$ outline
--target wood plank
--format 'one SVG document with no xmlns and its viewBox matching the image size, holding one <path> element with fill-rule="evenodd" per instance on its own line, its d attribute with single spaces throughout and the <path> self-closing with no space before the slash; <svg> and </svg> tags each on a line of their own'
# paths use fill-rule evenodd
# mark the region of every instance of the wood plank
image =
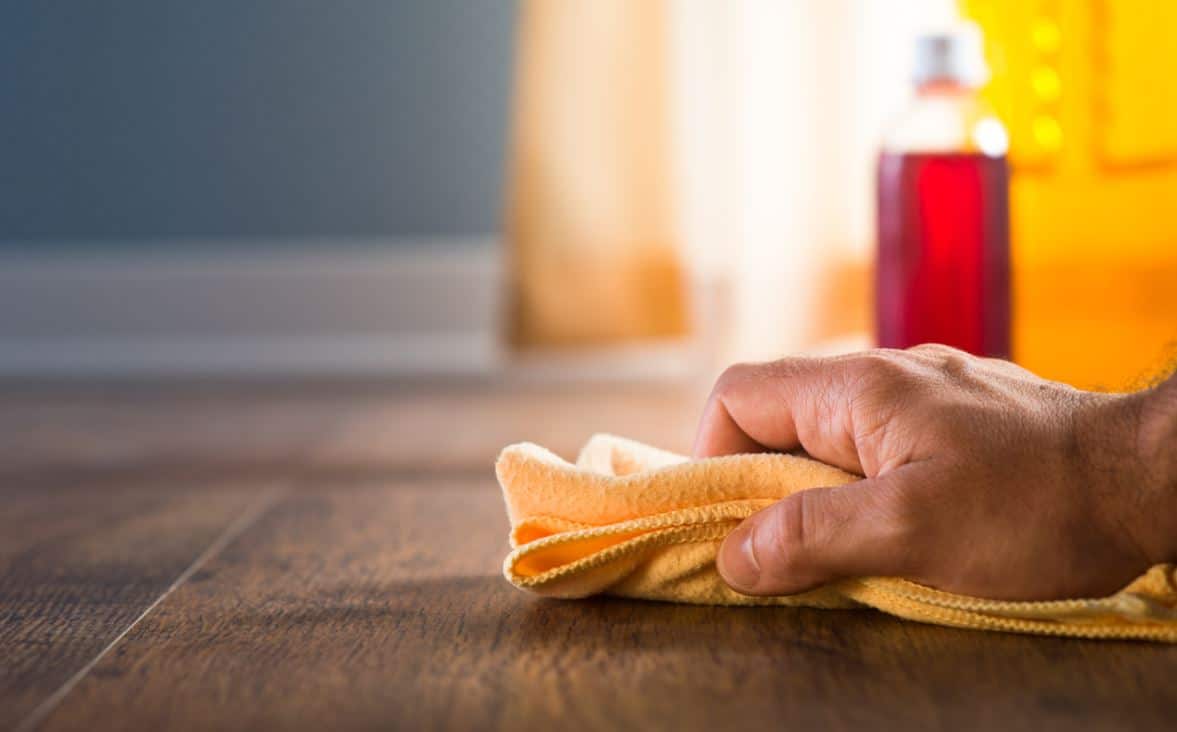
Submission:
<svg viewBox="0 0 1177 732">
<path fill-rule="evenodd" d="M 12 473 L 130 470 L 182 471 L 200 467 L 225 471 L 272 471 L 303 467 L 320 471 L 484 471 L 504 445 L 528 439 L 567 455 L 572 455 L 594 431 L 610 431 L 677 450 L 688 450 L 707 388 L 564 385 L 531 387 L 472 382 L 455 384 L 310 383 L 297 384 L 83 384 L 0 388 L 0 480 Z"/>
<path fill-rule="evenodd" d="M 1023 729 L 1086 727 L 1171 728 L 1177 656 L 1169 646 L 1037 638 L 946 629 L 903 622 L 867 611 L 695 607 L 603 599 L 571 602 L 541 601 L 509 587 L 499 575 L 507 528 L 497 488 L 488 480 L 313 483 L 288 497 L 139 624 L 76 688 L 48 720 L 45 729 L 89 729 L 96 719 L 111 729 L 281 729 L 660 728 L 681 730 L 802 726 L 826 729 L 900 728 Z"/>
<path fill-rule="evenodd" d="M 254 483 L 210 484 L 198 477 L 167 478 L 126 475 L 99 480 L 80 478 L 70 481 L 32 476 L 0 482 L 0 625 L 0 730 L 14 726 L 97 655 L 159 597 L 184 570 L 267 486 Z"/>
<path fill-rule="evenodd" d="M 354 395 L 337 394 L 328 388 L 306 390 L 276 387 L 268 389 L 249 384 L 117 383 L 72 383 L 0 387 L 0 475 L 51 472 L 67 476 L 79 471 L 186 471 L 202 465 L 221 469 L 269 469 L 285 467 L 334 427 L 335 419 L 356 403 Z"/>
<path fill-rule="evenodd" d="M 565 386 L 409 390 L 394 394 L 375 395 L 357 402 L 357 407 L 337 423 L 336 429 L 313 449 L 315 467 L 360 465 L 433 471 L 488 471 L 502 446 L 521 441 L 536 442 L 568 458 L 573 458 L 587 439 L 596 432 L 611 432 L 677 451 L 689 451 L 695 426 L 707 394 L 707 389 L 565 385 Z"/>
</svg>

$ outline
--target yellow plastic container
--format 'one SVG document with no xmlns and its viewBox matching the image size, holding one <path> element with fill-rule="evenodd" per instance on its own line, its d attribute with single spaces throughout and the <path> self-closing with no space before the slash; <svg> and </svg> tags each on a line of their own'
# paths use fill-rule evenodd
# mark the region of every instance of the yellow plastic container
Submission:
<svg viewBox="0 0 1177 732">
<path fill-rule="evenodd" d="M 1177 3 L 1146 0 L 960 0 L 964 14 L 982 26 L 993 77 L 985 93 L 1010 128 L 1013 177 L 1011 185 L 1015 360 L 1040 374 L 1087 388 L 1122 389 L 1141 385 L 1172 368 L 1177 360 Z"/>
</svg>

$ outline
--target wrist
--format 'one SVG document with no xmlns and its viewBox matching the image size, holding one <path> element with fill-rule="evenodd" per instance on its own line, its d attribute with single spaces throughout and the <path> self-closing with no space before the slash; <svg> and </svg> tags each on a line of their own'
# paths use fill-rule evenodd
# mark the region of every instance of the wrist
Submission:
<svg viewBox="0 0 1177 732">
<path fill-rule="evenodd" d="M 1092 478 L 1106 482 L 1111 490 L 1111 499 L 1118 508 L 1121 528 L 1151 563 L 1177 562 L 1177 378 L 1172 378 L 1157 387 L 1144 391 L 1101 398 L 1085 423 L 1086 436 L 1081 441 L 1092 462 Z"/>
<path fill-rule="evenodd" d="M 1136 449 L 1143 467 L 1144 480 L 1155 497 L 1157 506 L 1165 519 L 1164 561 L 1177 562 L 1177 374 L 1156 387 L 1141 393 L 1141 403 L 1136 438 Z"/>
</svg>

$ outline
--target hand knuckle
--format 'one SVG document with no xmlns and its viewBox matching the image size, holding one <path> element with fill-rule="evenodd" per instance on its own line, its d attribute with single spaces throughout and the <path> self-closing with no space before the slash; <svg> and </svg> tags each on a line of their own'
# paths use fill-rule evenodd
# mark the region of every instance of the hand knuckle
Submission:
<svg viewBox="0 0 1177 732">
<path fill-rule="evenodd" d="M 881 397 L 887 399 L 903 398 L 910 395 L 918 386 L 918 378 L 903 360 L 888 352 L 873 352 L 858 359 L 851 370 L 850 375 L 860 391 L 868 394 L 873 397 Z"/>
<path fill-rule="evenodd" d="M 764 364 L 764 368 L 774 377 L 783 378 L 798 376 L 814 369 L 824 362 L 820 359 L 795 356 L 780 359 Z"/>
<path fill-rule="evenodd" d="M 747 363 L 737 363 L 729 366 L 721 373 L 715 384 L 714 391 L 721 394 L 730 391 L 734 386 L 748 378 L 755 368 L 753 364 Z"/>
<path fill-rule="evenodd" d="M 827 516 L 821 509 L 819 494 L 826 489 L 817 488 L 800 492 L 782 503 L 779 515 L 778 526 L 781 534 L 779 548 L 788 556 L 794 557 L 803 549 L 818 547 L 828 539 L 828 527 Z"/>
<path fill-rule="evenodd" d="M 944 355 L 940 367 L 943 372 L 952 379 L 961 380 L 969 379 L 975 376 L 974 362 L 973 358 L 962 352 L 952 352 Z"/>
<path fill-rule="evenodd" d="M 744 368 L 742 364 L 736 364 L 726 368 L 716 380 L 712 388 L 709 399 L 710 402 L 722 402 L 724 398 L 731 395 L 736 390 L 736 385 L 744 379 Z"/>
<path fill-rule="evenodd" d="M 797 567 L 799 553 L 811 536 L 811 529 L 807 526 L 806 509 L 803 501 L 797 496 L 781 502 L 776 507 L 773 514 L 773 520 L 766 522 L 762 527 L 766 535 L 758 544 L 763 551 L 762 564 L 773 573 L 788 574 Z"/>
<path fill-rule="evenodd" d="M 962 352 L 959 350 L 941 343 L 922 343 L 907 350 L 911 352 L 924 355 L 944 357 L 953 354 L 958 354 Z"/>
<path fill-rule="evenodd" d="M 926 358 L 926 364 L 950 379 L 957 380 L 966 380 L 974 378 L 980 360 L 966 352 L 943 344 L 936 343 L 920 344 L 908 350 L 911 353 Z"/>
</svg>

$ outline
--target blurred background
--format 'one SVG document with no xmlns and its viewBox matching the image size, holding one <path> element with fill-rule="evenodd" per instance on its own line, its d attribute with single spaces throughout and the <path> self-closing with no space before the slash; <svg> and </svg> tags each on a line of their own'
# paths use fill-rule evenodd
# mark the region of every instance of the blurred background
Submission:
<svg viewBox="0 0 1177 732">
<path fill-rule="evenodd" d="M 565 2 L 554 0 L 251 0 L 72 2 L 13 0 L 0 12 L 0 374 L 13 377 L 356 376 L 395 379 L 452 376 L 504 379 L 707 380 L 729 361 L 859 349 L 874 343 L 875 165 L 883 132 L 911 95 L 912 44 L 917 33 L 965 17 L 980 24 L 992 77 L 982 91 L 1010 130 L 1013 358 L 1034 371 L 1084 387 L 1116 389 L 1139 385 L 1173 361 L 1177 321 L 1177 5 L 1146 0 L 677 0 Z"/>
</svg>

